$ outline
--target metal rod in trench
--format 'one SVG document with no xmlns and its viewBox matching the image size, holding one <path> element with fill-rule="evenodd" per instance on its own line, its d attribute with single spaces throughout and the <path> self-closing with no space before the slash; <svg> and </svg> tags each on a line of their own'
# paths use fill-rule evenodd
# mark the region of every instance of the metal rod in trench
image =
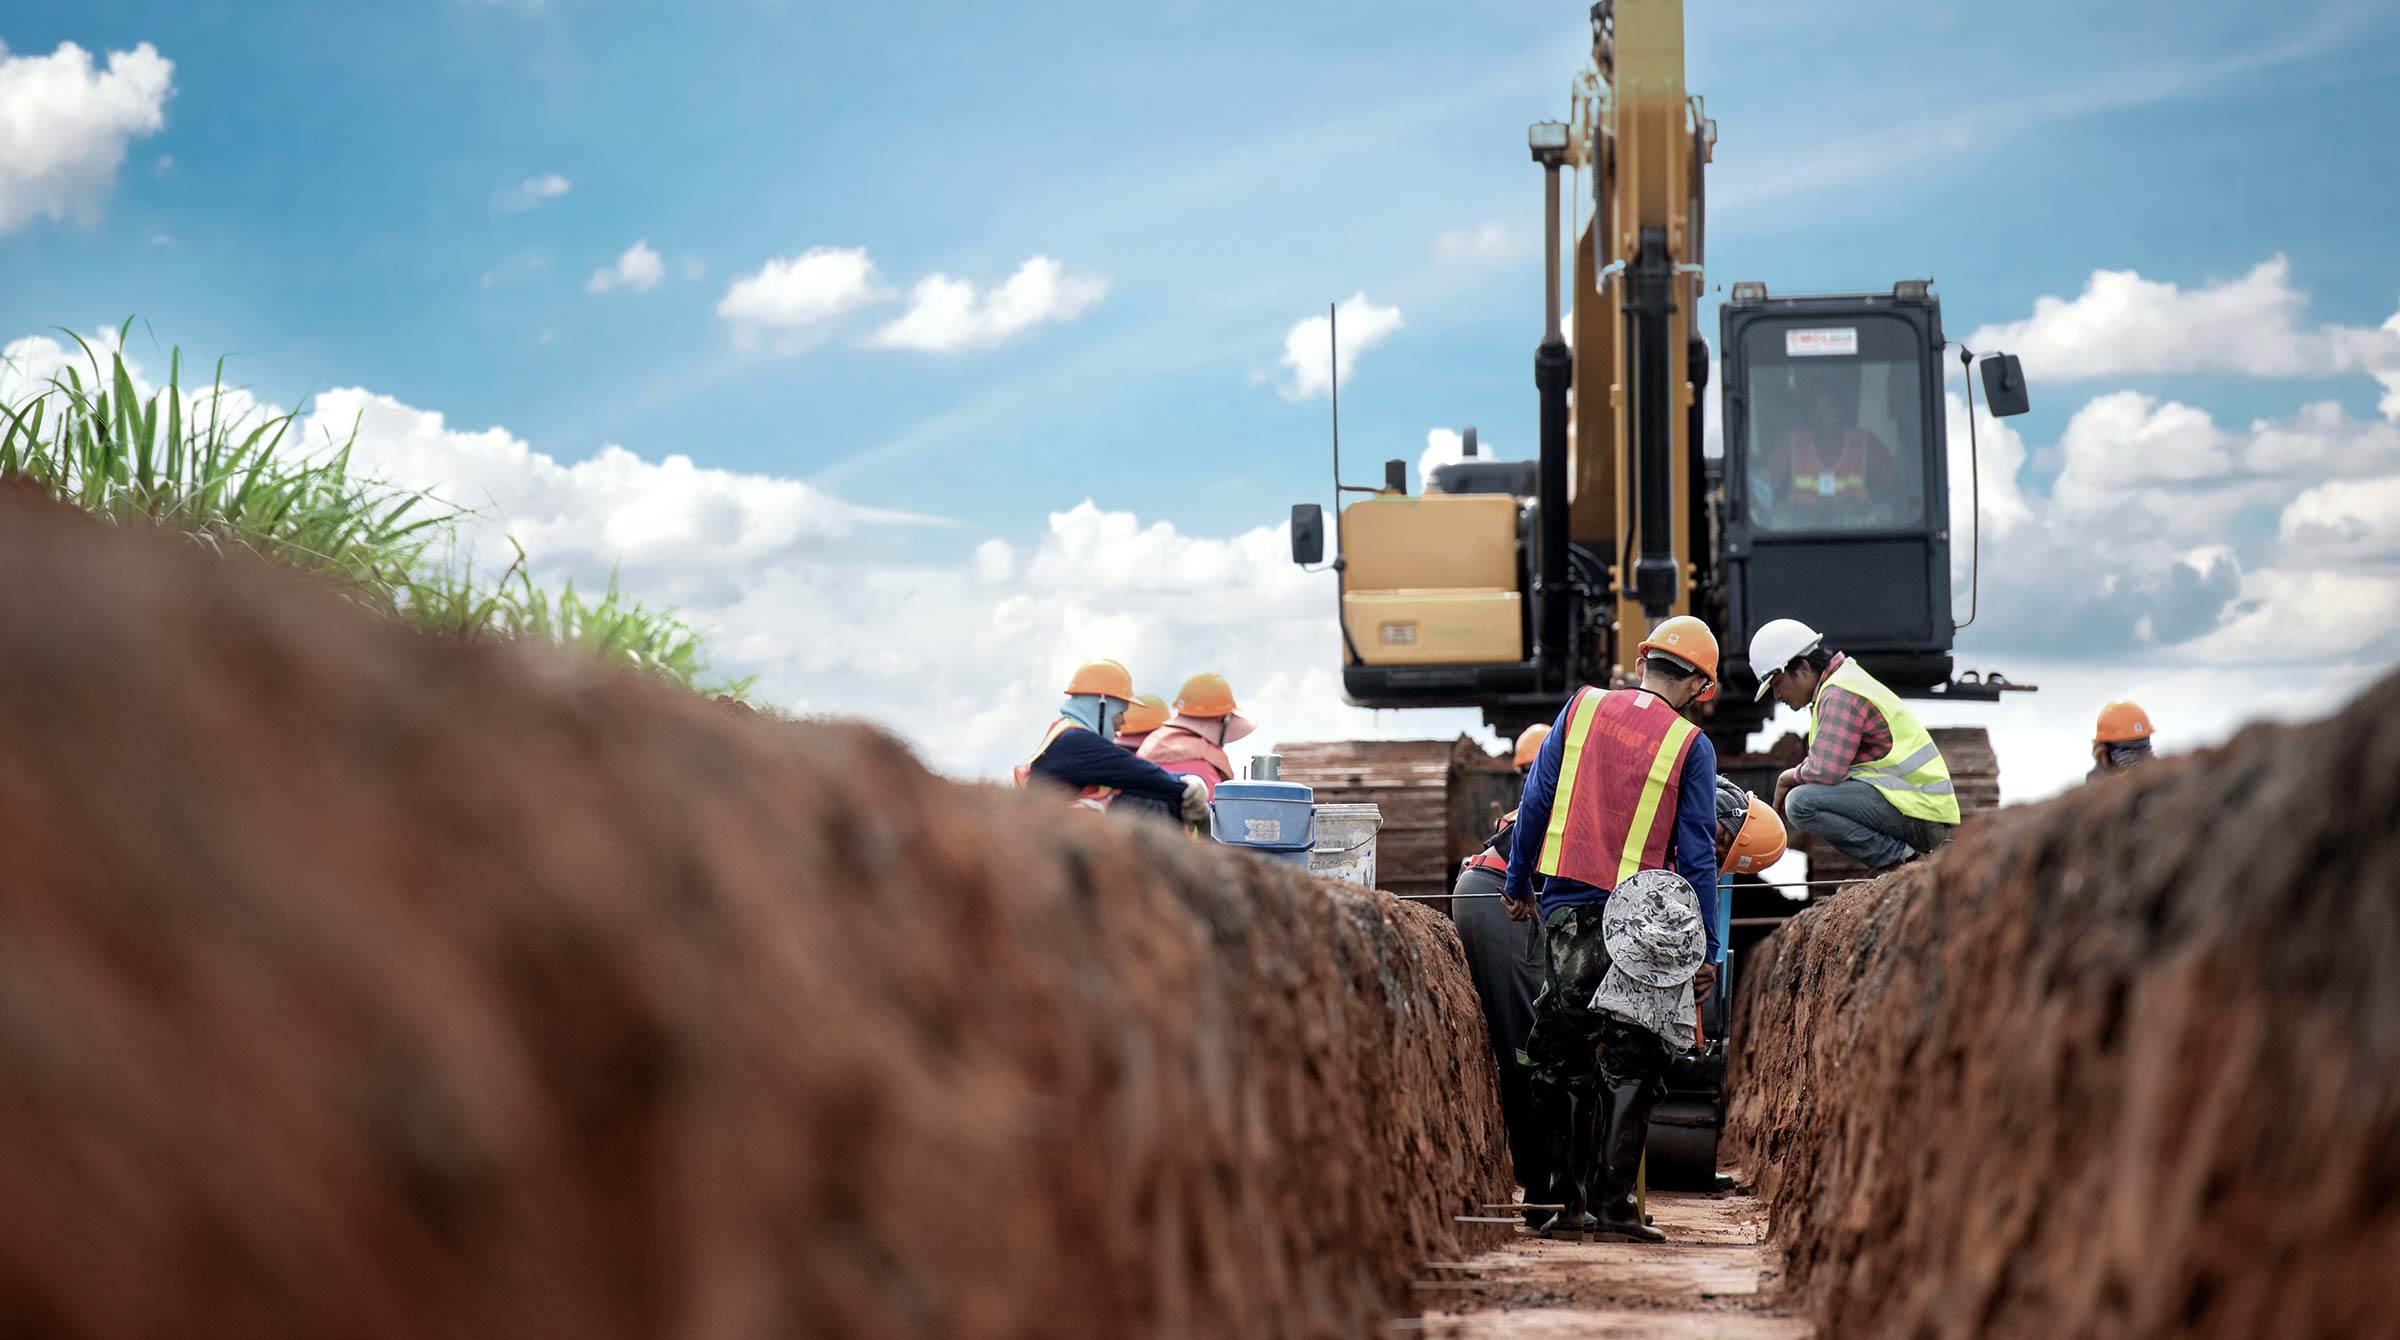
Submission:
<svg viewBox="0 0 2400 1340">
<path fill-rule="evenodd" d="M 1744 884 L 1731 886 L 1737 889 L 1759 889 L 1763 888 L 1782 889 L 1830 887 L 1841 887 L 1872 882 L 1879 874 L 1846 879 Z M 1500 898 L 1506 896 L 1498 893 L 1434 893 L 1430 894 L 1391 894 L 1396 898 L 1404 900 L 1424 900 L 1440 898 L 1475 899 L 1480 898 Z"/>
</svg>

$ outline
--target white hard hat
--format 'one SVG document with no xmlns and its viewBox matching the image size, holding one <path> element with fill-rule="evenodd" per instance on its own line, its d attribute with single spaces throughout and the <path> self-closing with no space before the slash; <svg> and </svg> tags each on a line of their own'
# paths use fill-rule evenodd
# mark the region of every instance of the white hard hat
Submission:
<svg viewBox="0 0 2400 1340">
<path fill-rule="evenodd" d="M 1769 621 L 1754 632 L 1749 645 L 1749 665 L 1759 681 L 1756 697 L 1761 700 L 1766 696 L 1770 678 L 1797 657 L 1816 649 L 1822 641 L 1822 635 L 1797 619 L 1781 618 Z"/>
</svg>

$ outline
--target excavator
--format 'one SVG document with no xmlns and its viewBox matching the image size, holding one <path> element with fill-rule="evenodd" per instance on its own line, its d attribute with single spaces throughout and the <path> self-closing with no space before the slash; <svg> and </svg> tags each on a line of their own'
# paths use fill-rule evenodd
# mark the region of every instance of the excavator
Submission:
<svg viewBox="0 0 2400 1340">
<path fill-rule="evenodd" d="M 1375 709 L 1474 708 L 1504 737 L 1555 716 L 1579 685 L 1632 683 L 1636 644 L 1662 619 L 1697 614 L 1719 635 L 1721 690 L 1700 722 L 1717 746 L 1723 773 L 1763 794 L 1802 751 L 1792 736 L 1764 754 L 1744 752 L 1774 708 L 1753 698 L 1760 670 L 1745 661 L 1750 634 L 1770 618 L 1801 618 L 1903 696 L 1986 702 L 2020 686 L 1996 675 L 1954 674 L 1953 527 L 1943 358 L 1953 348 L 1997 417 L 2026 412 L 2029 394 L 2014 356 L 1967 351 L 1946 338 L 1931 280 L 1902 279 L 1879 291 L 1795 296 L 1739 281 L 1716 304 L 1722 454 L 1706 451 L 1703 413 L 1713 358 L 1703 334 L 1706 177 L 1718 129 L 1685 85 L 1683 0 L 1602 0 L 1591 7 L 1592 62 L 1573 82 L 1569 119 L 1532 125 L 1527 143 L 1545 178 L 1545 318 L 1533 365 L 1541 417 L 1534 461 L 1483 459 L 1468 428 L 1459 461 L 1438 468 L 1410 495 L 1404 461 L 1388 461 L 1379 487 L 1342 483 L 1336 427 L 1334 558 L 1327 566 L 1322 505 L 1291 509 L 1293 561 L 1335 573 L 1345 698 Z M 1315 785 L 1320 800 L 1378 802 L 1436 807 L 1432 838 L 1397 844 L 1384 884 L 1440 892 L 1515 781 L 1503 764 L 1460 766 L 1446 745 L 1285 743 L 1283 776 Z M 1660 1185 L 1709 1183 L 1721 1120 L 1731 962 L 1722 989 L 1703 1009 L 1707 1044 L 1678 1060 L 1652 1128 L 1649 1169 Z M 1983 730 L 1937 730 L 1965 808 L 1997 804 L 1997 771 Z M 1804 903 L 1749 882 L 1719 904 L 1735 956 Z M 1572 269 L 1562 286 L 1562 173 L 1576 180 Z M 1836 852 L 1810 849 L 1812 876 L 1831 872 Z"/>
</svg>

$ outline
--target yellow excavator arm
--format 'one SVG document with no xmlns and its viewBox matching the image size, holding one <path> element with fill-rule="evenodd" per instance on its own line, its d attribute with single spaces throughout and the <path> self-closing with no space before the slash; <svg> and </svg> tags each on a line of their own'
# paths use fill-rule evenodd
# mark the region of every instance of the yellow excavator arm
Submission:
<svg viewBox="0 0 2400 1340">
<path fill-rule="evenodd" d="M 1608 660 L 1629 673 L 1631 644 L 1658 619 L 1691 612 L 1696 547 L 1705 541 L 1694 474 L 1707 360 L 1692 353 L 1704 254 L 1703 176 L 1716 136 L 1700 102 L 1685 92 L 1683 0 L 1617 0 L 1593 6 L 1593 65 L 1578 78 L 1569 125 L 1568 165 L 1590 183 L 1590 216 L 1576 239 L 1571 281 L 1573 370 L 1567 449 L 1571 542 L 1610 556 L 1620 572 L 1611 628 L 1636 630 L 1636 636 L 1613 638 Z"/>
</svg>

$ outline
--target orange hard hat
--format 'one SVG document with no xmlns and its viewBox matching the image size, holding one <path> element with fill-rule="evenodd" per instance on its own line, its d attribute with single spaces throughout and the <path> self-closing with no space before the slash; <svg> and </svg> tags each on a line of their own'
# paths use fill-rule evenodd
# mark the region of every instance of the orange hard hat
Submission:
<svg viewBox="0 0 2400 1340">
<path fill-rule="evenodd" d="M 1638 653 L 1646 655 L 1654 650 L 1696 668 L 1709 682 L 1698 701 L 1709 701 L 1715 697 L 1720 650 L 1714 634 L 1701 619 L 1682 614 L 1660 622 L 1639 645 Z"/>
<path fill-rule="evenodd" d="M 1176 713 L 1197 718 L 1214 718 L 1230 716 L 1239 711 L 1227 679 L 1221 674 L 1210 672 L 1193 676 L 1182 686 L 1174 706 Z"/>
<path fill-rule="evenodd" d="M 1787 844 L 1787 833 L 1781 820 L 1768 802 L 1753 794 L 1749 796 L 1747 813 L 1720 865 L 1728 873 L 1757 873 L 1772 865 L 1784 855 Z"/>
<path fill-rule="evenodd" d="M 1130 701 L 1134 698 L 1130 673 L 1122 663 L 1112 659 L 1104 659 L 1085 663 L 1076 669 L 1064 691 L 1068 695 L 1096 695 Z"/>
<path fill-rule="evenodd" d="M 1517 737 L 1514 747 L 1514 766 L 1520 770 L 1529 767 L 1536 761 L 1543 743 L 1553 728 L 1548 723 L 1538 723 L 1528 727 Z"/>
<path fill-rule="evenodd" d="M 1119 734 L 1138 735 L 1152 731 L 1165 724 L 1170 714 L 1168 706 L 1163 698 L 1154 694 L 1143 694 L 1134 699 L 1119 724 Z"/>
<path fill-rule="evenodd" d="M 2152 724 L 2145 711 L 2134 701 L 2121 699 L 2106 703 L 2099 712 L 2094 735 L 2094 743 L 2121 744 L 2150 740 L 2153 732 Z"/>
</svg>

